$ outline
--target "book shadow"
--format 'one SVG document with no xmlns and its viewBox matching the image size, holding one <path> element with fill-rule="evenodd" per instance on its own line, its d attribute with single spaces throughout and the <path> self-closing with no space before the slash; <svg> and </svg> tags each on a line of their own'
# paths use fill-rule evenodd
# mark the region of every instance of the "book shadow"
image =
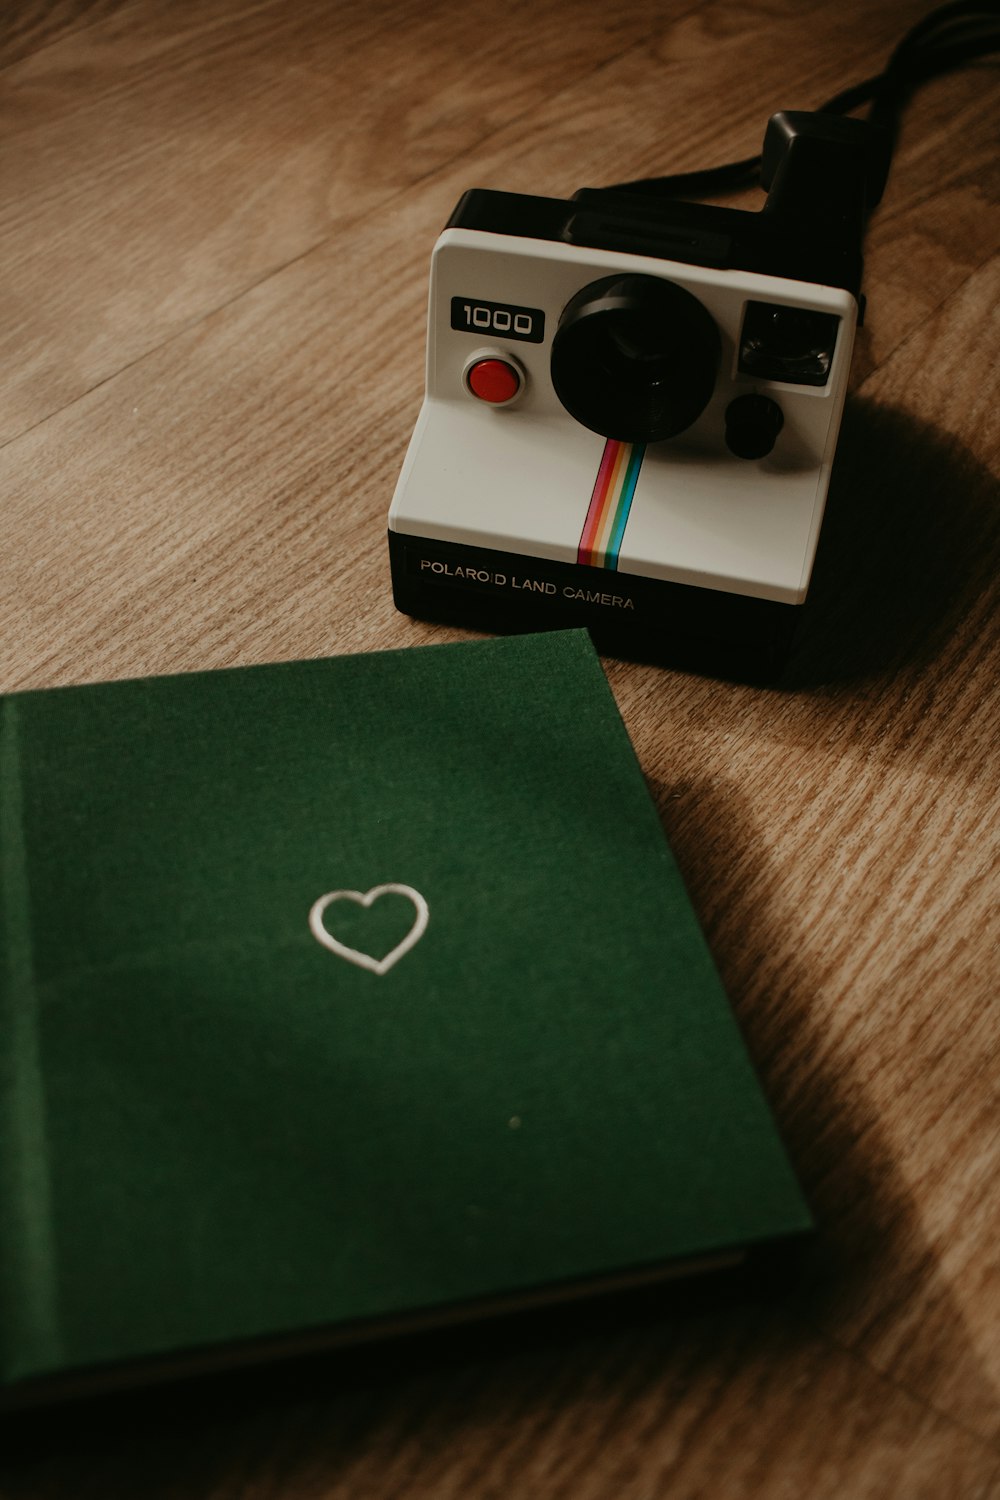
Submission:
<svg viewBox="0 0 1000 1500">
<path fill-rule="evenodd" d="M 777 1007 L 740 1001 L 753 993 L 753 954 L 729 926 L 712 947 L 789 1152 L 817 1215 L 817 1234 L 803 1243 L 759 1253 L 736 1269 L 283 1360 L 6 1416 L 0 1420 L 0 1486 L 10 1499 L 61 1500 L 74 1473 L 88 1473 L 88 1492 L 109 1500 L 170 1500 L 179 1493 L 192 1500 L 259 1484 L 312 1493 L 334 1483 L 353 1493 L 374 1493 L 399 1462 L 442 1476 L 460 1449 L 468 1482 L 479 1447 L 485 1476 L 499 1446 L 538 1445 L 548 1432 L 560 1464 L 576 1462 L 570 1431 L 585 1423 L 607 1423 L 610 1452 L 621 1442 L 620 1463 L 634 1462 L 634 1438 L 616 1439 L 620 1423 L 633 1433 L 634 1411 L 666 1424 L 697 1390 L 703 1403 L 729 1382 L 749 1381 L 754 1403 L 782 1405 L 791 1383 L 819 1381 L 847 1362 L 850 1379 L 829 1380 L 832 1422 L 845 1385 L 887 1377 L 886 1400 L 910 1400 L 921 1419 L 934 1399 L 927 1371 L 947 1367 L 966 1414 L 996 1410 L 997 1394 L 976 1356 L 958 1307 L 880 1126 L 877 1107 L 851 1072 L 822 1062 L 813 997 L 792 987 Z M 725 827 L 724 846 L 761 850 L 737 791 L 698 787 L 699 838 Z M 712 873 L 699 858 L 695 829 L 681 821 L 668 830 L 697 909 L 709 909 Z M 932 1308 L 932 1326 L 890 1360 L 876 1332 L 908 1302 L 916 1317 Z M 756 891 L 754 949 L 768 948 L 768 898 L 777 874 L 759 852 L 740 867 Z M 669 806 L 669 789 L 653 787 L 661 807 Z M 593 1450 L 584 1443 L 578 1461 L 584 1466 Z"/>
<path fill-rule="evenodd" d="M 878 1041 L 888 1062 L 885 1099 L 902 1071 L 889 1029 L 879 1037 L 876 1017 L 850 1012 L 851 997 L 815 994 L 815 965 L 789 961 L 766 988 L 757 979 L 768 954 L 792 952 L 775 913 L 782 908 L 783 879 L 738 784 L 705 779 L 675 798 L 674 788 L 653 783 L 650 788 L 696 912 L 700 913 L 712 953 L 794 1166 L 817 1221 L 817 1233 L 792 1260 L 786 1255 L 763 1259 L 735 1295 L 770 1298 L 776 1317 L 803 1337 L 818 1335 L 835 1343 L 923 1406 L 945 1413 L 989 1441 L 1000 1413 L 1000 1391 L 969 1333 L 968 1310 L 956 1300 L 942 1263 L 942 1236 L 933 1245 L 924 1231 L 932 1206 L 910 1189 L 875 1095 L 851 1062 L 871 1061 Z M 928 1121 L 928 1153 L 943 1151 Z M 867 1040 L 862 1048 L 850 1040 L 863 1026 Z M 845 1045 L 830 1045 L 833 1021 Z M 955 1181 L 961 1176 L 962 1160 L 955 1160 Z"/>
</svg>

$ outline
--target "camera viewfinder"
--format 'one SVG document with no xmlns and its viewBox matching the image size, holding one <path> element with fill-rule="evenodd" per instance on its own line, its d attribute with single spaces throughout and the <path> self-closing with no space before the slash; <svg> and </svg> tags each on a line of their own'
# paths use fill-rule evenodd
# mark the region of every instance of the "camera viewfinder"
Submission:
<svg viewBox="0 0 1000 1500">
<path fill-rule="evenodd" d="M 750 301 L 746 305 L 739 347 L 739 372 L 757 378 L 818 387 L 826 385 L 830 372 L 840 321 L 837 315 L 779 304 Z"/>
</svg>

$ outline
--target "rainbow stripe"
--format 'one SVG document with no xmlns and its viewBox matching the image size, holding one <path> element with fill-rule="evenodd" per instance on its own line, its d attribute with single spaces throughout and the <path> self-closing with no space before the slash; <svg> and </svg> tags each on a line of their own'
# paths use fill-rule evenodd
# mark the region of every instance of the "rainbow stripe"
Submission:
<svg viewBox="0 0 1000 1500">
<path fill-rule="evenodd" d="M 619 552 L 646 446 L 609 439 L 606 444 L 598 472 L 578 548 L 577 562 L 581 564 L 617 570 Z"/>
</svg>

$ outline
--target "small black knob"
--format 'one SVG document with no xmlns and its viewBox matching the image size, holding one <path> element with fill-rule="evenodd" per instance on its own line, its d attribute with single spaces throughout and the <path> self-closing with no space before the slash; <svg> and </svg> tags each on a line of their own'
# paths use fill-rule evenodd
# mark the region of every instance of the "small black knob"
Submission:
<svg viewBox="0 0 1000 1500">
<path fill-rule="evenodd" d="M 735 456 L 746 459 L 759 459 L 768 455 L 772 450 L 784 420 L 781 408 L 772 399 L 759 395 L 744 395 L 731 402 L 726 411 L 725 439 L 728 447 Z"/>
</svg>

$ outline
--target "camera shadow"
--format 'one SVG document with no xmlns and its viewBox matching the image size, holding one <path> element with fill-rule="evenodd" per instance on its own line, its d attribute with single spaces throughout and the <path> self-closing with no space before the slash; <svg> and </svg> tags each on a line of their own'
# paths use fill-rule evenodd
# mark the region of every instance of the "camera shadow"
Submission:
<svg viewBox="0 0 1000 1500">
<path fill-rule="evenodd" d="M 776 686 L 796 690 L 923 665 L 936 657 L 994 579 L 1000 515 L 997 478 L 952 437 L 897 409 L 856 396 L 846 406 L 809 598 L 803 608 L 791 657 Z"/>
</svg>

